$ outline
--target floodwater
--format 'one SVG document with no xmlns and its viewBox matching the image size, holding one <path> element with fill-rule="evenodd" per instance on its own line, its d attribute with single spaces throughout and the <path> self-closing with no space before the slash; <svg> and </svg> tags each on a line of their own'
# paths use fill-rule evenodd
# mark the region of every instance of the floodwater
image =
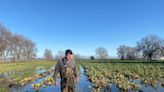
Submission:
<svg viewBox="0 0 164 92">
<path fill-rule="evenodd" d="M 78 83 L 77 82 L 77 86 L 78 92 L 91 92 L 92 88 L 92 85 L 88 80 L 86 75 L 85 77 L 84 70 L 81 66 L 80 68 L 80 79 Z M 34 84 L 39 83 L 46 78 L 40 78 L 42 79 L 38 79 L 37 81 L 30 83 L 25 86 L 13 87 L 9 90 L 11 90 L 11 92 L 34 92 L 36 91 L 32 88 L 31 84 Z M 60 79 L 58 79 L 58 83 L 59 83 L 57 86 L 47 86 L 46 88 L 42 87 L 39 89 L 39 92 L 61 92 L 60 86 Z M 44 70 L 41 70 L 37 71 L 37 73 L 41 73 L 46 71 Z M 51 74 L 50 76 L 52 76 Z M 48 75 L 47 77 L 49 77 Z"/>
<path fill-rule="evenodd" d="M 88 79 L 84 72 L 84 69 L 81 65 L 80 68 L 80 81 L 78 82 L 76 88 L 77 86 L 78 92 L 91 92 L 95 89 L 94 88 L 91 83 Z M 36 91 L 32 88 L 31 84 L 34 84 L 39 83 L 44 80 L 46 79 L 44 78 L 46 78 L 53 75 L 52 73 L 51 75 L 49 75 L 43 78 L 37 80 L 33 82 L 29 83 L 24 86 L 14 86 L 10 88 L 7 88 L 8 91 L 13 92 L 34 92 Z M 132 82 L 135 82 L 141 84 L 140 87 L 140 91 L 141 90 L 144 92 L 164 92 L 164 88 L 160 86 L 158 88 L 154 88 L 151 86 L 147 86 L 140 83 L 142 82 L 139 80 L 135 80 Z M 58 83 L 59 83 L 57 86 L 53 86 L 41 87 L 39 90 L 39 92 L 61 92 L 60 86 L 60 79 L 58 79 Z M 115 87 L 114 83 L 110 88 L 110 90 L 106 90 L 103 88 L 102 87 L 101 92 L 120 92 L 120 91 L 116 85 Z M 39 74 L 41 73 L 44 73 L 46 71 L 43 67 L 42 69 L 39 69 L 35 72 Z M 0 85 L 5 86 L 9 85 L 7 83 L 7 81 L 5 84 L 5 80 L 2 84 L 1 82 Z M 1 78 L 6 76 L 2 74 L 1 74 L 0 78 L 1 76 Z"/>
</svg>

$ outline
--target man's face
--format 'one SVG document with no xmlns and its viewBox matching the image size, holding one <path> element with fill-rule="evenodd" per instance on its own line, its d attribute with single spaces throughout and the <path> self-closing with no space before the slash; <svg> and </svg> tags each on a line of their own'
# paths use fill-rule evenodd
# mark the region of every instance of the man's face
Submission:
<svg viewBox="0 0 164 92">
<path fill-rule="evenodd" d="M 68 61 L 72 60 L 73 59 L 73 55 L 71 54 L 67 54 L 67 56 L 66 57 Z"/>
</svg>

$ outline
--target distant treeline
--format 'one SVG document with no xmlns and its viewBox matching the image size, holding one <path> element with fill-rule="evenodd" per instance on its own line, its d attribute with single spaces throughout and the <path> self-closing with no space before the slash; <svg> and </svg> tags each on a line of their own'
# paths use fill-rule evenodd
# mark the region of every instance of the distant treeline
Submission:
<svg viewBox="0 0 164 92">
<path fill-rule="evenodd" d="M 37 48 L 35 43 L 31 40 L 27 38 L 22 35 L 18 34 L 15 34 L 11 32 L 5 27 L 1 24 L 0 25 L 0 59 L 1 63 L 3 61 L 13 61 L 28 60 L 35 59 L 36 57 Z"/>
</svg>

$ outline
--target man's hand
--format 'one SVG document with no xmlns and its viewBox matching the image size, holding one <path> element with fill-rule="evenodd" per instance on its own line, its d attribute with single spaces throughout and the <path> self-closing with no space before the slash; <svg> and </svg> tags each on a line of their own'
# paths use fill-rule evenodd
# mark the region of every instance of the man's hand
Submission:
<svg viewBox="0 0 164 92">
<path fill-rule="evenodd" d="M 53 79 L 52 85 L 58 86 L 56 85 L 58 85 L 58 81 L 54 80 Z"/>
<path fill-rule="evenodd" d="M 76 83 L 78 83 L 80 79 L 78 76 L 76 79 Z"/>
<path fill-rule="evenodd" d="M 55 83 L 56 87 L 58 85 L 58 81 L 56 81 Z"/>
</svg>

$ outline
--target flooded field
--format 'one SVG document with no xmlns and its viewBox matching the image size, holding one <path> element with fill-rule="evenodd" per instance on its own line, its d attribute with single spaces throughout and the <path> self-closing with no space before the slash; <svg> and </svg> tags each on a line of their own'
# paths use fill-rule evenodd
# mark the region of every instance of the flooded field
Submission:
<svg viewBox="0 0 164 92">
<path fill-rule="evenodd" d="M 79 92 L 117 92 L 121 91 L 126 92 L 137 92 L 135 91 L 144 92 L 163 92 L 164 90 L 164 74 L 163 70 L 164 68 L 162 63 L 160 64 L 143 64 L 119 63 L 121 64 L 115 63 L 101 63 L 85 62 L 81 62 L 77 64 L 79 64 L 79 68 L 80 80 L 76 85 L 76 91 Z M 52 85 L 52 82 L 51 82 L 54 71 L 55 64 L 52 66 L 47 68 L 41 64 L 40 66 L 36 66 L 33 75 L 27 77 L 21 77 L 19 81 L 18 82 L 14 81 L 15 79 L 11 80 L 11 77 L 8 77 L 14 73 L 12 72 L 4 72 L 0 74 L 0 85 L 2 92 L 50 92 L 54 91 L 57 92 L 61 92 L 60 85 L 60 78 L 58 78 L 58 85 Z M 19 75 L 20 76 L 24 74 L 21 74 L 22 70 Z M 20 73 L 17 70 L 16 74 Z"/>
</svg>

